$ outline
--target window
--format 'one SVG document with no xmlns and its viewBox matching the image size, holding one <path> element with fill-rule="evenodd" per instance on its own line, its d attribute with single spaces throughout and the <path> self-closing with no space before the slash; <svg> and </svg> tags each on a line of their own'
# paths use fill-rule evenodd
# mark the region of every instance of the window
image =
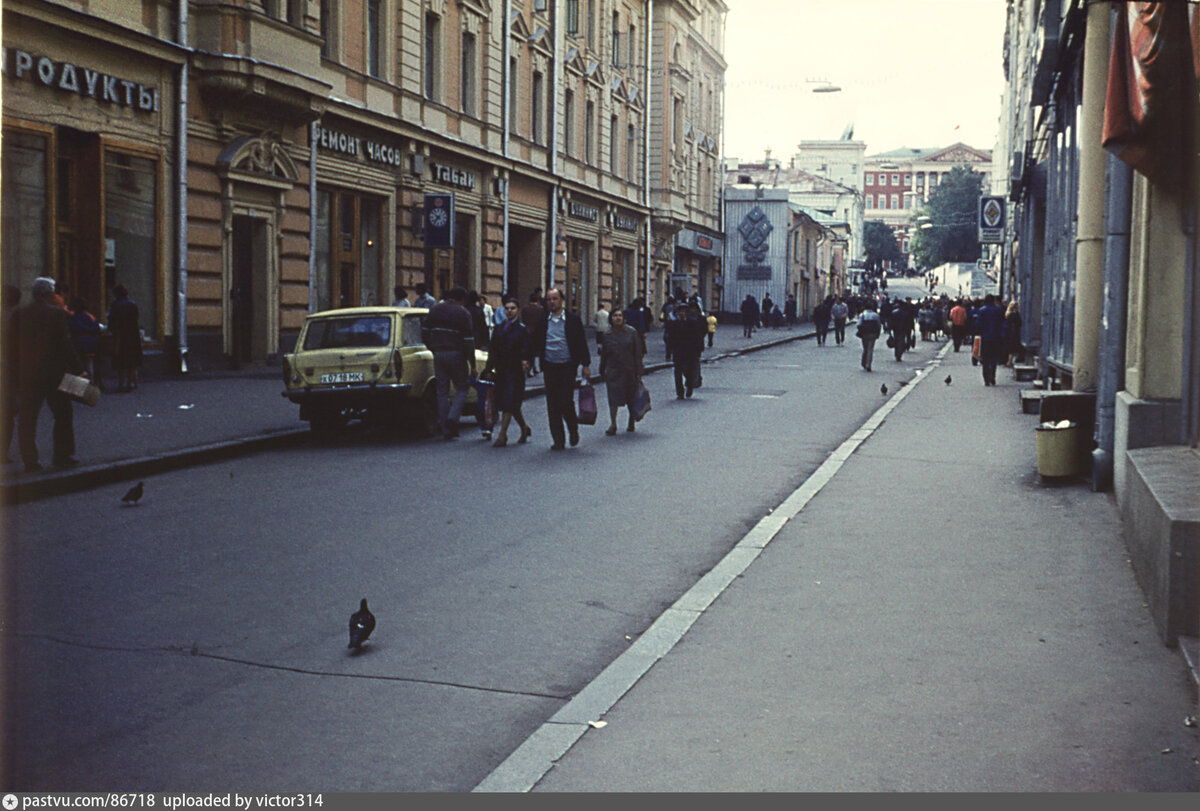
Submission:
<svg viewBox="0 0 1200 811">
<path fill-rule="evenodd" d="M 905 186 L 911 186 L 912 180 L 912 174 L 907 172 L 904 176 L 904 182 Z"/>
<path fill-rule="evenodd" d="M 875 181 L 874 173 L 865 173 L 865 185 L 874 185 Z"/>
<path fill-rule="evenodd" d="M 598 23 L 595 11 L 595 0 L 586 0 L 586 24 L 587 28 L 586 33 L 586 41 L 589 49 L 594 50 L 596 46 L 596 31 Z"/>
<path fill-rule="evenodd" d="M 566 0 L 566 20 L 567 32 L 570 34 L 579 34 L 579 0 Z"/>
<path fill-rule="evenodd" d="M 675 97 L 673 101 L 672 130 L 672 135 L 674 146 L 676 150 L 682 152 L 683 146 L 683 114 L 684 104 L 681 98 Z"/>
<path fill-rule="evenodd" d="M 367 46 L 368 72 L 371 77 L 381 78 L 382 46 L 381 40 L 383 28 L 381 0 L 368 0 L 367 7 Z"/>
<path fill-rule="evenodd" d="M 425 17 L 424 64 L 424 86 L 426 98 L 432 101 L 438 101 L 440 93 L 440 18 L 437 14 L 428 13 Z"/>
<path fill-rule="evenodd" d="M 510 57 L 509 72 L 508 124 L 510 131 L 516 132 L 519 120 L 517 116 L 518 98 L 518 85 L 517 80 L 519 62 L 516 56 Z"/>
<path fill-rule="evenodd" d="M 575 115 L 574 106 L 574 93 L 570 90 L 565 91 L 564 110 L 564 152 L 568 155 L 574 155 L 574 144 L 575 132 L 574 119 Z"/>
<path fill-rule="evenodd" d="M 45 136 L 5 128 L 3 135 L 3 159 L 0 177 L 2 181 L 3 225 L 0 239 L 4 283 L 16 286 L 23 291 L 23 299 L 27 301 L 30 286 L 35 278 L 45 275 L 49 262 L 47 237 L 50 202 L 48 182 L 47 142 Z"/>
<path fill-rule="evenodd" d="M 637 174 L 635 169 L 635 165 L 637 154 L 636 128 L 632 123 L 627 126 L 626 151 L 626 166 L 625 175 L 628 180 L 632 182 L 637 179 Z"/>
<path fill-rule="evenodd" d="M 869 209 L 874 209 L 876 206 L 876 196 L 873 194 L 866 194 L 866 207 Z"/>
<path fill-rule="evenodd" d="M 120 275 L 118 281 L 128 289 L 131 298 L 143 308 L 141 326 L 148 335 L 157 335 L 157 256 L 155 224 L 158 220 L 156 190 L 157 163 L 151 159 L 107 150 L 104 155 L 104 237 Z"/>
<path fill-rule="evenodd" d="M 588 100 L 585 105 L 585 144 L 584 157 L 586 162 L 590 164 L 594 163 L 596 155 L 595 120 L 595 105 L 593 101 Z"/>
<path fill-rule="evenodd" d="M 890 209 L 899 209 L 899 196 L 893 193 L 890 197 Z"/>
<path fill-rule="evenodd" d="M 287 20 L 291 25 L 302 27 L 304 22 L 305 11 L 307 6 L 307 0 L 288 0 L 287 5 Z"/>
<path fill-rule="evenodd" d="M 628 32 L 627 36 L 628 42 L 628 57 L 627 64 L 631 67 L 636 66 L 637 62 L 638 44 L 636 34 L 636 27 L 631 21 L 628 27 Z"/>
<path fill-rule="evenodd" d="M 382 199 L 357 195 L 347 191 L 318 189 L 315 251 L 316 277 L 316 305 L 318 310 L 340 307 L 365 306 L 382 303 L 381 292 L 382 251 L 381 247 Z"/>
<path fill-rule="evenodd" d="M 474 116 L 476 108 L 475 99 L 476 77 L 476 37 L 470 33 L 462 33 L 461 63 L 461 97 L 460 101 L 463 114 Z"/>
<path fill-rule="evenodd" d="M 891 174 L 891 185 L 895 186 L 899 185 L 899 174 Z"/>
<path fill-rule="evenodd" d="M 532 75 L 531 100 L 531 136 L 533 141 L 538 144 L 543 144 L 543 115 L 544 79 L 542 73 L 535 71 Z"/>
<path fill-rule="evenodd" d="M 618 174 L 619 160 L 618 150 L 619 136 L 619 121 L 617 116 L 613 115 L 610 119 L 609 146 L 609 173 L 615 176 Z"/>
<path fill-rule="evenodd" d="M 336 32 L 332 0 L 320 0 L 320 34 L 322 38 L 321 56 L 327 58 L 334 58 L 334 40 Z"/>
<path fill-rule="evenodd" d="M 620 66 L 622 57 L 619 27 L 619 14 L 615 10 L 612 14 L 612 65 L 615 67 Z"/>
<path fill-rule="evenodd" d="M 544 12 L 547 10 L 547 6 L 548 0 L 534 0 L 534 10 Z"/>
</svg>

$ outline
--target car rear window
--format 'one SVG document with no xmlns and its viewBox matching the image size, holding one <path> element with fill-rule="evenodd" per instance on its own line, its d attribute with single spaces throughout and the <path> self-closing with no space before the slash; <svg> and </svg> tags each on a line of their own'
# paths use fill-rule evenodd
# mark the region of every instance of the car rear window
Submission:
<svg viewBox="0 0 1200 811">
<path fill-rule="evenodd" d="M 318 319 L 309 323 L 303 346 L 305 350 L 337 348 L 358 348 L 381 347 L 390 345 L 392 322 L 391 317 L 386 315 L 354 316 Z"/>
</svg>

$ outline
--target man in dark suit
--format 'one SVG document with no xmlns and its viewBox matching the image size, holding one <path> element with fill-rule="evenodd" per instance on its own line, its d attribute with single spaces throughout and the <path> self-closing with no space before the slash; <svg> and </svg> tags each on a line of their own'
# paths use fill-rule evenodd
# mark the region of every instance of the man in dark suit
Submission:
<svg viewBox="0 0 1200 811">
<path fill-rule="evenodd" d="M 447 292 L 444 300 L 431 308 L 422 325 L 422 338 L 433 355 L 438 407 L 439 424 L 445 439 L 451 440 L 459 437 L 459 420 L 468 395 L 469 379 L 476 375 L 474 331 L 471 316 L 465 305 L 466 291 L 457 286 Z M 449 393 L 452 385 L 454 390 L 453 396 Z"/>
<path fill-rule="evenodd" d="M 42 471 L 36 440 L 37 419 L 44 401 L 54 416 L 53 443 L 53 463 L 55 467 L 68 467 L 76 465 L 72 401 L 58 387 L 64 373 L 82 374 L 83 367 L 74 349 L 70 334 L 70 315 L 52 302 L 56 289 L 54 279 L 39 277 L 32 284 L 32 302 L 14 311 L 9 327 L 9 339 L 14 342 L 17 371 L 18 407 L 18 442 L 26 472 Z"/>
<path fill-rule="evenodd" d="M 578 367 L 582 366 L 583 378 L 590 378 L 590 354 L 584 326 L 579 316 L 565 309 L 563 291 L 553 287 L 547 292 L 546 299 L 548 312 L 543 316 L 533 332 L 531 354 L 541 360 L 550 430 L 553 440 L 552 450 L 565 449 L 564 422 L 572 447 L 579 443 L 578 423 L 573 396 L 574 383 Z"/>
</svg>

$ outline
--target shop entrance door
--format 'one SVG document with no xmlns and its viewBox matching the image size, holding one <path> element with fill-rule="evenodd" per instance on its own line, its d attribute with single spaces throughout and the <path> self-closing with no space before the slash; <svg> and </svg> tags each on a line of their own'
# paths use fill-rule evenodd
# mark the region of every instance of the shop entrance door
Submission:
<svg viewBox="0 0 1200 811">
<path fill-rule="evenodd" d="M 232 265 L 230 298 L 231 358 L 234 368 L 266 357 L 266 309 L 267 231 L 266 222 L 261 218 L 236 214 L 233 218 L 232 247 Z"/>
</svg>

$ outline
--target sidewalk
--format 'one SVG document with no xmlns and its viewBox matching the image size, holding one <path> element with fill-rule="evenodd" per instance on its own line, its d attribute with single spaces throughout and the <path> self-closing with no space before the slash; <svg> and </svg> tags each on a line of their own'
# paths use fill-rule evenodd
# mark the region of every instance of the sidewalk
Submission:
<svg viewBox="0 0 1200 811">
<path fill-rule="evenodd" d="M 53 420 L 45 406 L 39 416 L 38 443 L 45 471 L 28 475 L 18 460 L 3 466 L 3 503 L 14 503 L 84 489 L 292 443 L 307 441 L 308 425 L 298 419 L 298 407 L 282 396 L 283 385 L 279 366 L 260 366 L 236 372 L 199 374 L 144 380 L 137 391 L 116 394 L 110 374 L 109 389 L 96 407 L 74 406 L 78 467 L 59 471 L 49 467 Z M 704 361 L 813 336 L 812 325 L 801 324 L 790 330 L 784 328 L 756 330 L 752 339 L 745 339 L 739 325 L 719 325 L 712 349 L 705 349 Z M 669 369 L 660 328 L 647 335 L 647 371 Z M 526 396 L 541 395 L 541 376 L 530 378 Z M 20 460 L 15 436 L 8 455 Z M 598 359 L 593 359 L 592 372 L 598 374 Z M 588 348 L 595 353 L 594 340 Z"/>
<path fill-rule="evenodd" d="M 1197 711 L 1195 679 L 1181 653 L 1160 643 L 1128 563 L 1113 496 L 1092 492 L 1085 482 L 1045 485 L 1036 474 L 1035 416 L 1021 413 L 1018 383 L 1001 369 L 997 386 L 985 388 L 968 352 L 949 352 L 891 396 L 871 419 L 600 675 L 479 784 L 475 791 L 707 792 L 711 791 L 904 792 L 1196 791 L 1200 786 L 1198 730 L 1183 723 Z"/>
</svg>

